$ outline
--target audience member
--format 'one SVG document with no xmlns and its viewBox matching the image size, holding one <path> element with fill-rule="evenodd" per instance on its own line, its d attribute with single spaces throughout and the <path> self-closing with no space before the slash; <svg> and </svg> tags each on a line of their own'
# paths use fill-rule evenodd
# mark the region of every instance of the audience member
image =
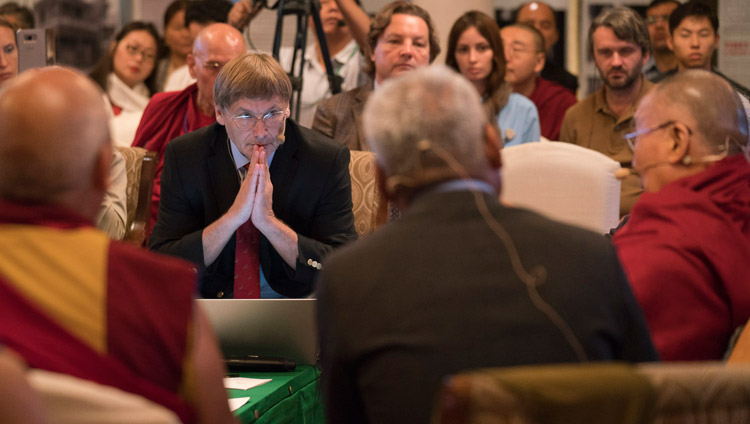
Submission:
<svg viewBox="0 0 750 424">
<path fill-rule="evenodd" d="M 110 120 L 113 143 L 118 146 L 130 146 L 133 141 L 138 124 L 151 95 L 154 91 L 154 72 L 156 56 L 158 52 L 159 35 L 152 24 L 138 21 L 134 21 L 124 26 L 117 34 L 108 51 L 99 61 L 90 74 L 91 78 L 104 90 L 111 105 L 114 117 Z"/>
<path fill-rule="evenodd" d="M 167 257 L 161 257 L 138 248 L 109 240 L 90 225 L 106 189 L 111 155 L 106 109 L 100 90 L 84 76 L 72 70 L 54 67 L 26 72 L 8 85 L 0 96 L 0 203 L 0 341 L 20 355 L 31 367 L 71 375 L 139 395 L 174 411 L 183 421 L 205 423 L 234 422 L 227 405 L 218 348 L 208 322 L 193 302 L 195 275 L 189 264 Z M 44 117 L 44 125 L 39 125 L 39 116 Z M 156 286 L 160 296 L 152 295 Z"/>
<path fill-rule="evenodd" d="M 429 67 L 390 81 L 373 94 L 365 110 L 365 130 L 377 159 L 377 174 L 384 191 L 404 212 L 401 218 L 362 240 L 337 252 L 327 261 L 318 286 L 318 311 L 321 342 L 322 388 L 329 423 L 428 423 L 435 392 L 443 376 L 470 368 L 595 360 L 655 361 L 656 355 L 645 323 L 611 244 L 596 234 L 549 220 L 530 211 L 502 206 L 497 199 L 500 187 L 498 135 L 481 109 L 478 92 L 470 83 L 444 67 Z"/>
<path fill-rule="evenodd" d="M 646 20 L 648 28 L 651 46 L 651 54 L 642 71 L 645 77 L 651 82 L 655 82 L 661 79 L 663 75 L 677 66 L 677 60 L 669 45 L 668 41 L 670 36 L 669 27 L 669 18 L 671 14 L 681 3 L 677 0 L 652 0 L 646 11 Z"/>
<path fill-rule="evenodd" d="M 197 0 L 188 2 L 185 11 L 185 25 L 190 35 L 190 42 L 191 46 L 202 30 L 208 26 L 215 23 L 223 23 L 227 22 L 228 14 L 232 6 L 231 3 L 225 0 Z M 181 91 L 196 81 L 188 63 L 172 71 L 164 85 L 164 91 Z"/>
<path fill-rule="evenodd" d="M 349 150 L 331 140 L 288 120 L 291 84 L 286 73 L 274 59 L 267 55 L 245 54 L 229 62 L 218 74 L 214 87 L 216 123 L 167 143 L 158 218 L 150 242 L 152 249 L 189 259 L 198 266 L 201 275 L 198 286 L 201 296 L 214 298 L 302 297 L 310 294 L 322 260 L 333 248 L 355 239 L 349 171 Z"/>
<path fill-rule="evenodd" d="M 636 131 L 627 136 L 634 147 L 633 167 L 640 174 L 646 191 L 634 206 L 628 221 L 613 239 L 634 292 L 642 307 L 657 348 L 664 360 L 720 360 L 735 329 L 747 322 L 750 315 L 750 270 L 747 266 L 750 250 L 750 160 L 747 150 L 748 128 L 739 98 L 724 80 L 704 70 L 691 70 L 666 80 L 644 98 L 635 113 Z"/>
<path fill-rule="evenodd" d="M 193 39 L 190 34 L 185 25 L 185 10 L 189 2 L 188 0 L 174 0 L 168 6 L 164 14 L 164 48 L 156 68 L 155 87 L 157 92 L 164 91 L 166 79 L 177 69 L 187 65 L 187 56 L 192 50 Z"/>
<path fill-rule="evenodd" d="M 12 24 L 4 19 L 0 17 L 0 87 L 4 85 L 8 80 L 18 75 L 18 54 L 17 43 L 15 33 L 16 30 Z"/>
<path fill-rule="evenodd" d="M 481 97 L 485 109 L 490 119 L 497 121 L 503 143 L 506 147 L 540 140 L 539 120 L 536 108 L 528 98 L 512 92 L 512 87 L 505 81 L 506 69 L 505 57 L 499 28 L 492 18 L 481 12 L 469 11 L 460 17 L 453 25 L 449 35 L 446 64 L 463 75 L 474 85 Z"/>
<path fill-rule="evenodd" d="M 370 83 L 331 97 L 318 105 L 313 122 L 312 128 L 348 147 L 353 150 L 370 150 L 361 127 L 361 118 L 365 103 L 373 91 L 386 80 L 395 76 L 430 64 L 440 52 L 439 42 L 431 19 L 427 11 L 417 5 L 404 1 L 395 1 L 383 7 L 373 19 L 368 36 L 368 55 L 366 55 L 366 70 L 373 79 Z"/>
<path fill-rule="evenodd" d="M 99 229 L 107 234 L 112 240 L 122 240 L 126 234 L 127 212 L 127 173 L 125 160 L 122 155 L 117 149 L 113 148 L 109 176 L 108 186 L 101 203 L 100 208 L 94 220 L 95 226 Z"/>
<path fill-rule="evenodd" d="M 44 411 L 40 398 L 27 381 L 25 373 L 25 367 L 18 357 L 0 345 L 0 380 L 3 384 L 0 384 L 0 421 L 4 424 L 41 424 L 50 422 Z"/>
<path fill-rule="evenodd" d="M 0 5 L 0 18 L 4 19 L 9 22 L 17 29 L 33 29 L 35 26 L 35 21 L 33 11 L 27 7 L 19 5 L 17 2 L 11 1 Z"/>
<path fill-rule="evenodd" d="M 542 35 L 537 29 L 527 24 L 518 23 L 504 27 L 501 31 L 507 65 L 505 80 L 512 85 L 513 91 L 529 98 L 535 105 L 538 111 L 541 130 L 541 135 L 549 140 L 559 140 L 560 129 L 566 111 L 577 102 L 575 95 L 558 84 L 541 78 L 538 74 L 545 64 L 544 41 Z"/>
<path fill-rule="evenodd" d="M 717 70 L 712 68 L 712 58 L 719 44 L 719 36 L 718 31 L 719 23 L 715 11 L 708 5 L 699 1 L 691 1 L 678 7 L 670 17 L 670 34 L 669 45 L 677 59 L 677 69 L 667 74 L 667 76 L 686 69 L 702 69 L 714 72 L 725 80 L 738 92 L 743 103 L 746 115 L 750 120 L 750 90 L 724 75 Z"/>
<path fill-rule="evenodd" d="M 623 167 L 629 167 L 633 155 L 622 136 L 633 128 L 633 114 L 641 98 L 654 86 L 642 76 L 641 70 L 649 55 L 649 37 L 645 22 L 632 9 L 621 7 L 606 10 L 594 20 L 589 30 L 588 42 L 589 54 L 593 56 L 596 67 L 603 81 L 602 88 L 568 110 L 561 126 L 560 140 L 596 150 L 619 162 Z M 620 215 L 626 215 L 642 191 L 638 175 L 632 174 L 623 179 L 621 184 Z"/>
<path fill-rule="evenodd" d="M 151 220 L 152 227 L 156 220 L 161 192 L 161 174 L 163 169 L 164 157 L 167 143 L 179 136 L 203 127 L 215 122 L 214 82 L 219 71 L 230 60 L 244 53 L 246 49 L 243 37 L 239 31 L 227 24 L 218 23 L 209 26 L 200 32 L 195 41 L 192 54 L 188 55 L 188 67 L 196 82 L 179 92 L 159 93 L 152 98 L 145 110 L 133 142 L 133 146 L 143 147 L 148 150 L 157 152 L 159 156 L 152 195 Z"/>
<path fill-rule="evenodd" d="M 680 70 L 689 69 L 699 69 L 712 70 L 712 57 L 719 45 L 718 26 L 718 18 L 711 7 L 701 1 L 691 1 L 678 6 L 669 17 L 669 36 L 667 40 L 668 47 L 672 50 L 676 60 L 675 64 L 661 79 L 673 75 Z"/>
<path fill-rule="evenodd" d="M 546 80 L 555 82 L 570 90 L 574 95 L 578 88 L 578 78 L 566 70 L 560 63 L 556 62 L 552 56 L 552 50 L 554 46 L 558 41 L 559 37 L 554 11 L 549 5 L 539 1 L 533 1 L 524 4 L 516 11 L 516 22 L 523 23 L 533 26 L 542 33 L 545 41 L 545 49 L 548 57 L 542 70 L 540 76 Z"/>
<path fill-rule="evenodd" d="M 320 0 L 320 17 L 333 69 L 335 75 L 342 78 L 341 88 L 345 91 L 353 89 L 363 83 L 360 70 L 363 59 L 356 41 L 352 37 L 349 27 L 338 8 L 335 0 Z M 302 68 L 301 105 L 294 105 L 300 111 L 297 123 L 306 127 L 310 127 L 318 104 L 332 95 L 321 49 L 316 35 L 316 42 L 305 46 L 304 58 L 297 58 L 295 74 Z M 245 16 L 254 12 L 250 0 L 244 0 L 234 4 L 230 17 L 241 23 L 245 21 Z M 283 47 L 279 53 L 279 61 L 284 69 L 290 72 L 292 67 L 294 48 L 290 47 Z M 309 23 L 310 28 L 314 28 L 311 16 Z"/>
</svg>

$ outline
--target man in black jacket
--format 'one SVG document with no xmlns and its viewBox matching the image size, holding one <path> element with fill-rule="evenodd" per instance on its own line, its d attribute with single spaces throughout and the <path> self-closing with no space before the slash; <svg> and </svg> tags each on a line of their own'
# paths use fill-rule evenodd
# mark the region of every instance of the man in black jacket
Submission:
<svg viewBox="0 0 750 424">
<path fill-rule="evenodd" d="M 643 316 L 633 296 L 612 245 L 601 236 L 579 228 L 557 223 L 529 211 L 502 206 L 498 201 L 500 160 L 496 134 L 483 112 L 477 91 L 466 79 L 444 68 L 433 67 L 411 72 L 383 85 L 372 95 L 365 109 L 364 128 L 377 159 L 378 174 L 384 191 L 403 211 L 401 218 L 368 237 L 335 253 L 326 263 L 318 288 L 318 310 L 321 341 L 322 387 L 329 423 L 428 423 L 434 396 L 443 376 L 466 369 L 491 366 L 602 360 L 649 361 L 657 358 Z"/>
<path fill-rule="evenodd" d="M 356 238 L 353 222 L 348 150 L 334 141 L 299 126 L 288 119 L 291 85 L 285 71 L 268 55 L 246 54 L 231 61 L 219 72 L 214 87 L 217 123 L 177 138 L 167 146 L 162 182 L 162 194 L 157 221 L 150 242 L 151 249 L 185 258 L 197 264 L 200 270 L 199 289 L 201 296 L 214 298 L 237 297 L 262 298 L 308 296 L 325 255 L 334 248 Z"/>
</svg>

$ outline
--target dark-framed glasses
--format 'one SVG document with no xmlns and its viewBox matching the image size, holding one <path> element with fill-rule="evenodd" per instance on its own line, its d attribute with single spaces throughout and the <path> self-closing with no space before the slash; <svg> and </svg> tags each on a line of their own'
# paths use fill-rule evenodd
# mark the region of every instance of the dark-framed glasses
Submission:
<svg viewBox="0 0 750 424">
<path fill-rule="evenodd" d="M 671 120 L 658 125 L 653 126 L 645 128 L 629 133 L 625 134 L 623 137 L 631 150 L 631 151 L 635 151 L 635 146 L 637 142 L 638 137 L 666 128 L 669 126 L 677 123 L 677 121 Z M 687 127 L 688 134 L 692 135 L 692 131 Z"/>
<path fill-rule="evenodd" d="M 655 24 L 660 21 L 669 22 L 670 15 L 668 14 L 662 14 L 660 15 L 655 15 L 647 16 L 646 19 L 647 24 L 651 25 Z"/>
<path fill-rule="evenodd" d="M 134 57 L 141 56 L 144 61 L 150 62 L 154 62 L 156 58 L 156 53 L 136 45 L 126 44 L 125 48 L 128 54 Z"/>
<path fill-rule="evenodd" d="M 280 125 L 286 115 L 284 111 L 280 110 L 276 110 L 265 113 L 263 116 L 256 116 L 249 113 L 244 113 L 230 118 L 238 127 L 244 130 L 253 130 L 258 121 L 262 121 L 267 128 L 274 128 Z"/>
</svg>

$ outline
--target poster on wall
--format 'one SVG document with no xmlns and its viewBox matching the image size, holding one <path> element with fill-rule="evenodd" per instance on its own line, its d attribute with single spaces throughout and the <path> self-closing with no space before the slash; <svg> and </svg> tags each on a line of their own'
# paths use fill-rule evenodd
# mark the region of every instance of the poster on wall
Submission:
<svg viewBox="0 0 750 424">
<path fill-rule="evenodd" d="M 718 9 L 719 21 L 719 31 L 720 37 L 718 63 L 719 70 L 725 75 L 746 87 L 750 87 L 750 23 L 750 11 L 747 0 L 720 0 Z"/>
<path fill-rule="evenodd" d="M 55 52 L 57 64 L 75 67 L 87 72 L 98 60 L 105 51 L 115 32 L 119 23 L 120 5 L 120 0 L 16 0 L 18 4 L 29 8 L 33 11 L 35 18 L 35 27 L 41 29 L 53 28 L 55 36 Z"/>
<path fill-rule="evenodd" d="M 648 0 L 618 0 L 614 1 L 598 0 L 583 0 L 581 10 L 581 30 L 579 48 L 581 64 L 579 78 L 580 93 L 585 96 L 594 92 L 600 88 L 602 83 L 599 75 L 593 60 L 589 53 L 588 41 L 588 34 L 591 24 L 596 17 L 605 10 L 614 7 L 623 6 L 632 8 L 642 16 L 645 16 L 645 10 L 650 1 Z"/>
</svg>

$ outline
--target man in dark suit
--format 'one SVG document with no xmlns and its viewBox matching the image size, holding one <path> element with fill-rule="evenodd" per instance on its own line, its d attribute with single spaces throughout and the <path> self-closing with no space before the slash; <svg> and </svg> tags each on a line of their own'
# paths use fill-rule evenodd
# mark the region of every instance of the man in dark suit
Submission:
<svg viewBox="0 0 750 424">
<path fill-rule="evenodd" d="M 180 137 L 167 145 L 162 182 L 162 194 L 158 218 L 150 242 L 151 249 L 192 260 L 200 268 L 199 291 L 202 297 L 220 298 L 225 297 L 301 297 L 311 294 L 314 279 L 325 255 L 334 248 L 356 238 L 353 221 L 350 179 L 348 171 L 349 153 L 346 148 L 288 120 L 291 85 L 285 72 L 274 59 L 267 55 L 247 54 L 231 60 L 218 74 L 214 88 L 217 123 Z"/>
<path fill-rule="evenodd" d="M 313 129 L 337 141 L 353 150 L 370 150 L 362 130 L 362 112 L 366 102 L 376 86 L 390 78 L 420 67 L 428 66 L 439 55 L 440 47 L 434 25 L 427 11 L 417 5 L 404 1 L 395 1 L 383 7 L 373 19 L 367 37 L 371 54 L 366 55 L 367 63 L 366 68 L 372 80 L 365 85 L 333 96 L 318 105 L 312 125 Z"/>
<path fill-rule="evenodd" d="M 498 202 L 500 159 L 496 134 L 482 109 L 477 91 L 467 80 L 443 67 L 431 67 L 406 74 L 382 86 L 369 100 L 364 113 L 364 130 L 377 157 L 377 171 L 384 191 L 404 212 L 403 216 L 369 237 L 335 253 L 326 263 L 318 288 L 318 307 L 321 342 L 322 388 L 329 423 L 427 423 L 437 387 L 444 376 L 469 368 L 524 364 L 606 360 L 651 361 L 657 357 L 643 318 L 611 244 L 602 237 L 579 228 L 557 223 L 529 211 L 505 207 Z"/>
</svg>

